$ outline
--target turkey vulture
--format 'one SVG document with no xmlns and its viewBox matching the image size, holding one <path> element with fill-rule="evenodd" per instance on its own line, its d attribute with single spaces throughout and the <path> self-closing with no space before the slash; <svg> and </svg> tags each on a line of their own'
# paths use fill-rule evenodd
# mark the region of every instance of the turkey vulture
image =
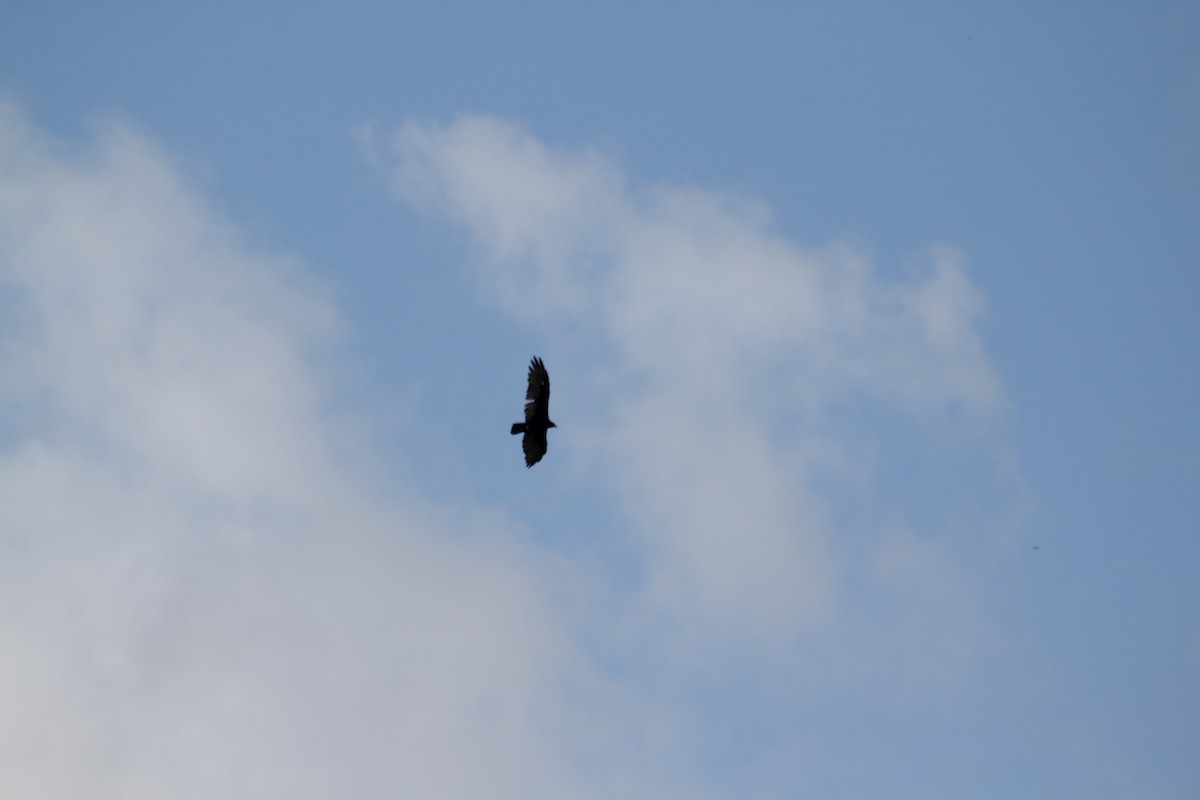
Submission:
<svg viewBox="0 0 1200 800">
<path fill-rule="evenodd" d="M 548 417 L 548 405 L 550 393 L 550 384 L 548 374 L 541 359 L 534 356 L 529 367 L 525 409 L 525 421 L 512 424 L 511 434 L 524 433 L 522 444 L 527 468 L 531 467 L 543 457 L 547 451 L 547 429 L 557 427 Z"/>
</svg>

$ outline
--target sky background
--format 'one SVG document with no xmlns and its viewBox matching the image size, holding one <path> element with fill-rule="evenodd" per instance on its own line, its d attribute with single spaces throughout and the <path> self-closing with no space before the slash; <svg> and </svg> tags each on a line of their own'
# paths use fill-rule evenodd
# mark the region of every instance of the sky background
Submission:
<svg viewBox="0 0 1200 800">
<path fill-rule="evenodd" d="M 1194 798 L 1200 790 L 1200 425 L 1200 314 L 1200 6 L 1194 3 L 3 3 L 0 21 L 0 795 L 31 798 L 796 798 Z M 507 427 L 520 417 L 528 359 L 543 356 L 554 387 L 549 455 L 530 471 Z"/>
</svg>

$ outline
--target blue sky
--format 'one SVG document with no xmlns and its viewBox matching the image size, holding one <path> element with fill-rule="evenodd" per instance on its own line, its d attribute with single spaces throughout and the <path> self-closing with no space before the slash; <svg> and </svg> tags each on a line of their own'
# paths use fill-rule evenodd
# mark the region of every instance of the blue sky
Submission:
<svg viewBox="0 0 1200 800">
<path fill-rule="evenodd" d="M 585 797 L 1192 798 L 1200 788 L 1200 602 L 1197 257 L 1200 234 L 1200 10 L 1191 3 L 14 4 L 0 10 L 0 679 L 3 795 L 35 797 Z M 508 427 L 519 415 L 532 354 L 544 357 L 554 384 L 550 454 L 528 472 Z"/>
</svg>

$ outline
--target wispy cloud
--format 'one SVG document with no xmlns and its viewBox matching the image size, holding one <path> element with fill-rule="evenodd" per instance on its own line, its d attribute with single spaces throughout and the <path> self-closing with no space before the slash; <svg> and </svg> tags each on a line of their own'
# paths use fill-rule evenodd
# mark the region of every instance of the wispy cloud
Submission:
<svg viewBox="0 0 1200 800">
<path fill-rule="evenodd" d="M 874 574 L 868 588 L 917 609 L 924 574 L 931 592 L 947 573 L 938 559 L 909 557 L 880 531 L 838 531 L 818 482 L 837 475 L 871 473 L 869 431 L 878 417 L 901 419 L 918 431 L 950 421 L 994 419 L 1007 402 L 976 331 L 983 304 L 954 251 L 934 248 L 900 279 L 884 280 L 861 251 L 844 243 L 816 249 L 796 245 L 774 229 L 766 209 L 751 200 L 691 187 L 638 185 L 626 178 L 618 159 L 592 149 L 552 147 L 510 123 L 488 117 L 467 117 L 446 125 L 408 123 L 372 151 L 403 199 L 466 226 L 476 247 L 484 292 L 516 319 L 560 341 L 589 343 L 571 354 L 589 363 L 597 401 L 572 413 L 580 432 L 562 431 L 580 458 L 601 469 L 639 535 L 647 568 L 640 618 L 670 620 L 660 641 L 674 642 L 682 659 L 746 656 L 730 642 L 773 653 L 806 651 L 816 640 L 837 649 L 858 634 L 846 628 L 866 622 L 861 601 L 848 595 L 852 574 Z M 851 533 L 856 548 L 840 542 Z"/>
<path fill-rule="evenodd" d="M 382 501 L 365 489 L 340 433 L 336 393 L 340 321 L 325 295 L 299 264 L 249 245 L 185 183 L 169 157 L 125 123 L 101 121 L 85 146 L 55 141 L 8 104 L 0 108 L 0 289 L 4 310 L 0 360 L 0 607 L 1 795 L 48 798 L 481 797 L 586 796 L 603 783 L 579 779 L 573 726 L 585 712 L 588 677 L 550 594 L 552 570 L 501 516 Z M 562 687 L 571 674 L 575 701 Z"/>
</svg>

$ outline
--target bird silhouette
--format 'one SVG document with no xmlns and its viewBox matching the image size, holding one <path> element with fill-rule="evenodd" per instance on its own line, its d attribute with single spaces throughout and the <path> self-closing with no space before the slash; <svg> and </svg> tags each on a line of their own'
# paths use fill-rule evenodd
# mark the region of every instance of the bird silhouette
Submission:
<svg viewBox="0 0 1200 800">
<path fill-rule="evenodd" d="M 524 434 L 522 443 L 527 469 L 542 459 L 548 450 L 547 430 L 558 426 L 548 418 L 548 408 L 550 389 L 549 376 L 541 359 L 534 355 L 529 366 L 525 408 L 524 407 L 525 421 L 512 424 L 511 435 Z"/>
</svg>

